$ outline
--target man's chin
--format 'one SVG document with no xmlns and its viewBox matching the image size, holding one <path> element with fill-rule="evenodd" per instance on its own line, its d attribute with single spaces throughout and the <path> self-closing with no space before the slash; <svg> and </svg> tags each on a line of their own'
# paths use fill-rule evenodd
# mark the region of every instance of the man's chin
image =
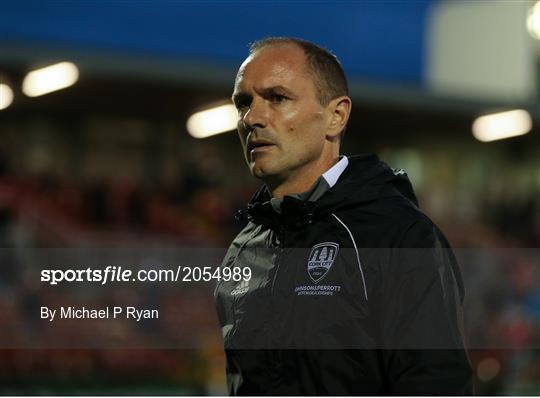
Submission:
<svg viewBox="0 0 540 398">
<path fill-rule="evenodd" d="M 255 178 L 262 179 L 262 180 L 269 179 L 278 174 L 274 168 L 273 168 L 268 165 L 267 165 L 262 162 L 252 162 L 250 165 L 250 169 L 251 173 Z"/>
<path fill-rule="evenodd" d="M 256 178 L 260 179 L 264 179 L 269 175 L 263 169 L 257 168 L 251 168 L 251 174 Z"/>
</svg>

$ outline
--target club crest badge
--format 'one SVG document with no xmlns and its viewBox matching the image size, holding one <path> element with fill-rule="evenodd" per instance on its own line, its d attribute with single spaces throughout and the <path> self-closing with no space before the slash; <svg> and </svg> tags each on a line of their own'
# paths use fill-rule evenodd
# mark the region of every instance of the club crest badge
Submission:
<svg viewBox="0 0 540 398">
<path fill-rule="evenodd" d="M 311 280 L 315 283 L 317 283 L 325 277 L 335 260 L 339 247 L 338 243 L 329 242 L 325 242 L 313 246 L 310 253 L 307 266 L 308 274 Z"/>
</svg>

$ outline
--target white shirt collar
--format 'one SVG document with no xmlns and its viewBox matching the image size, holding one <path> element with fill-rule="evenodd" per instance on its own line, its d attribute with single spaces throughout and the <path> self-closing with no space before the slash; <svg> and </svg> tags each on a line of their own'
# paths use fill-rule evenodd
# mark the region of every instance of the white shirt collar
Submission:
<svg viewBox="0 0 540 398">
<path fill-rule="evenodd" d="M 341 175 L 345 169 L 348 165 L 348 158 L 343 155 L 337 163 L 323 174 L 322 176 L 328 184 L 329 184 L 330 188 L 334 186 Z"/>
</svg>

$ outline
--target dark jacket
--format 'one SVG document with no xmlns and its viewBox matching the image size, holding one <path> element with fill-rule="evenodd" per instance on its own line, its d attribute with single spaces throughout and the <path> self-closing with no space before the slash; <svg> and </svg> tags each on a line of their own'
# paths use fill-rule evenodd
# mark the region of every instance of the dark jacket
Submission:
<svg viewBox="0 0 540 398">
<path fill-rule="evenodd" d="M 229 392 L 233 395 L 374 395 L 379 394 L 446 395 L 471 393 L 471 370 L 463 344 L 462 329 L 462 307 L 464 290 L 458 265 L 445 238 L 431 220 L 419 210 L 410 182 L 404 172 L 392 170 L 374 155 L 349 156 L 349 164 L 335 185 L 314 202 L 284 197 L 279 214 L 270 204 L 270 196 L 266 188 L 260 189 L 249 204 L 246 214 L 249 222 L 232 243 L 221 267 L 250 267 L 252 276 L 249 281 L 220 281 L 215 290 L 217 308 L 225 345 Z"/>
</svg>

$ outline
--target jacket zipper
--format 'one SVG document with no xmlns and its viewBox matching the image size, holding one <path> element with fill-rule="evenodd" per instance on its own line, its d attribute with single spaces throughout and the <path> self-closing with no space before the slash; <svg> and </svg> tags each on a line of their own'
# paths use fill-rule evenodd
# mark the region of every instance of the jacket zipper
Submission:
<svg viewBox="0 0 540 398">
<path fill-rule="evenodd" d="M 272 304 L 272 314 L 276 314 L 276 308 L 274 296 L 274 287 L 277 279 L 284 250 L 285 234 L 285 228 L 282 224 L 276 234 L 277 243 L 275 246 L 278 251 L 275 258 L 276 270 L 272 282 L 271 291 L 270 295 Z M 277 347 L 269 347 L 274 349 L 272 349 L 267 352 L 267 357 L 271 366 L 268 367 L 270 379 L 273 380 L 273 384 L 279 383 L 281 379 L 281 373 L 280 369 L 282 365 L 282 361 L 281 350 Z"/>
<path fill-rule="evenodd" d="M 278 233 L 276 233 L 277 245 L 273 246 L 278 249 L 275 260 L 276 268 L 276 270 L 273 279 L 271 289 L 271 295 L 273 298 L 274 292 L 274 287 L 279 271 L 280 266 L 280 262 L 284 248 L 284 241 L 285 229 L 283 225 L 281 225 Z"/>
</svg>

